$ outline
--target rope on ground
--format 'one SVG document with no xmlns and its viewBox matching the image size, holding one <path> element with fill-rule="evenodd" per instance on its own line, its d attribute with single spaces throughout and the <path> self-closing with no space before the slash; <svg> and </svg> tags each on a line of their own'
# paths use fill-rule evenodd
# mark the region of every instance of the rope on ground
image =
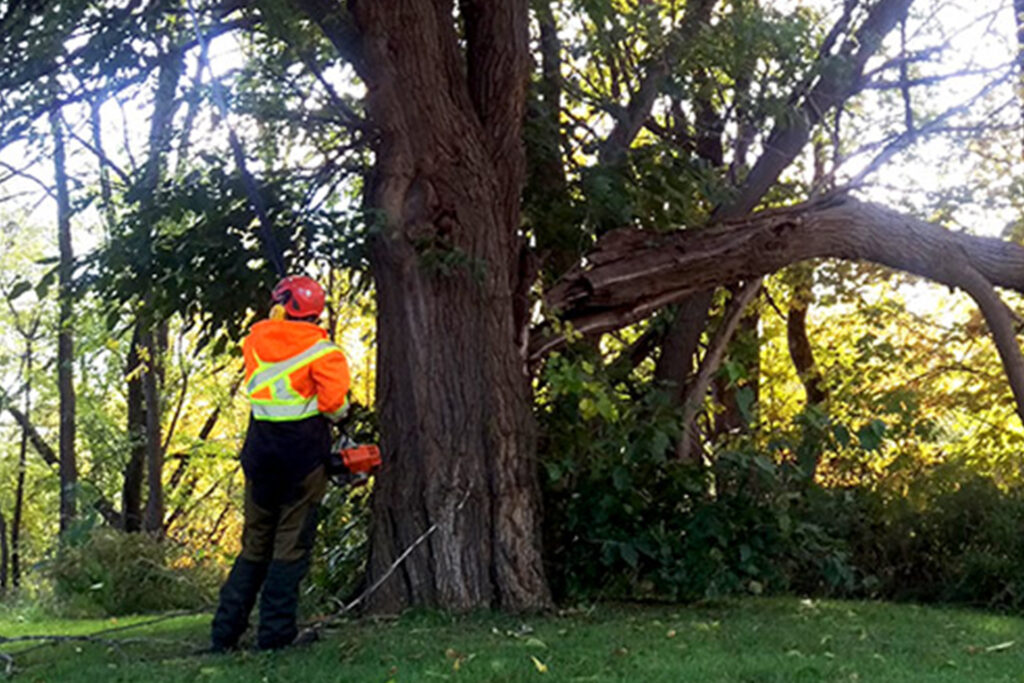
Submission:
<svg viewBox="0 0 1024 683">
<path fill-rule="evenodd" d="M 323 628 L 337 621 L 376 592 L 397 570 L 412 553 L 419 546 L 427 540 L 438 528 L 440 521 L 434 523 L 407 547 L 395 560 L 383 574 L 379 577 L 365 590 L 350 602 L 342 606 L 339 610 L 316 623 L 314 628 Z M 467 489 L 461 499 L 454 509 L 453 516 L 461 511 L 470 497 L 470 493 Z"/>
<path fill-rule="evenodd" d="M 38 645 L 21 650 L 14 654 L 21 656 L 45 647 L 70 642 L 80 642 L 95 643 L 118 649 L 124 644 L 159 643 L 164 644 L 177 641 L 151 638 L 105 638 L 101 636 L 140 628 L 181 617 L 203 614 L 207 610 L 190 610 L 170 613 L 141 622 L 102 629 L 91 634 L 71 635 L 51 635 L 47 634 L 16 636 L 12 637 L 0 636 L 0 644 L 13 644 L 36 641 Z M 0 662 L 4 663 L 4 677 L 11 677 L 16 671 L 15 655 L 5 652 L 0 652 Z"/>
</svg>

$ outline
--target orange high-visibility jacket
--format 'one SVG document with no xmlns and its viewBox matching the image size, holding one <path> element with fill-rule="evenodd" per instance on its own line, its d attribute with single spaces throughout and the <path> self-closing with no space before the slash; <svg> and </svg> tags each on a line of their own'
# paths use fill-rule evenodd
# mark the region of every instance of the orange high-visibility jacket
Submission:
<svg viewBox="0 0 1024 683">
<path fill-rule="evenodd" d="M 245 366 L 246 393 L 250 401 L 254 419 L 264 421 L 295 421 L 321 414 L 333 420 L 339 419 L 346 410 L 350 378 L 346 359 L 340 348 L 328 340 L 326 332 L 314 323 L 285 320 L 265 320 L 255 324 L 242 344 Z"/>
</svg>

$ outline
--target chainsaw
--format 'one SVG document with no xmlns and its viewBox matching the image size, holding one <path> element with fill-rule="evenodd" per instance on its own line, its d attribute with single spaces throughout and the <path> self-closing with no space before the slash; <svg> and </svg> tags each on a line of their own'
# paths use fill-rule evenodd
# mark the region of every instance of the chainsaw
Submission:
<svg viewBox="0 0 1024 683">
<path fill-rule="evenodd" d="M 372 475 L 378 471 L 382 463 L 379 446 L 370 444 L 358 444 L 343 433 L 335 442 L 332 447 L 328 463 L 327 472 L 332 481 L 339 486 L 350 486 L 355 487 L 364 485 Z"/>
</svg>

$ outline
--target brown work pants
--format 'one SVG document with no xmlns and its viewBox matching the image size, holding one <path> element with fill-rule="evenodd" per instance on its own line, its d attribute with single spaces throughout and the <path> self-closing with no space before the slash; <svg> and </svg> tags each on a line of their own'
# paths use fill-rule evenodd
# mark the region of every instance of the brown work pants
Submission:
<svg viewBox="0 0 1024 683">
<path fill-rule="evenodd" d="M 244 522 L 241 557 L 257 562 L 281 561 L 290 562 L 304 558 L 312 548 L 315 537 L 317 521 L 317 507 L 326 490 L 327 478 L 324 466 L 319 466 L 302 481 L 295 499 L 273 507 L 261 507 L 255 500 L 253 483 L 247 478 L 245 487 Z"/>
<path fill-rule="evenodd" d="M 298 632 L 296 621 L 300 583 L 308 571 L 317 525 L 317 506 L 325 491 L 327 480 L 324 466 L 319 466 L 278 500 L 283 502 L 260 505 L 255 500 L 253 483 L 247 478 L 245 497 L 245 518 L 241 552 L 220 592 L 220 602 L 212 624 L 212 650 L 222 651 L 234 648 L 248 624 L 249 615 L 259 593 L 260 601 L 257 646 L 263 650 L 282 647 L 292 643 Z"/>
</svg>

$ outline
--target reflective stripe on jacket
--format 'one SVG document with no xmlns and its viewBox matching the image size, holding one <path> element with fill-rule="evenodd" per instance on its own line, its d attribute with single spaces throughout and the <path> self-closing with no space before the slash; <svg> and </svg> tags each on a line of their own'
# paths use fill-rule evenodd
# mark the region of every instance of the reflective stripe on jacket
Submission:
<svg viewBox="0 0 1024 683">
<path fill-rule="evenodd" d="M 312 323 L 283 320 L 267 320 L 255 324 L 243 343 L 246 368 L 246 393 L 250 401 L 254 419 L 265 421 L 296 421 L 322 414 L 335 420 L 341 417 L 347 407 L 347 394 L 349 387 L 349 374 L 346 360 L 340 348 L 325 338 L 327 333 Z"/>
</svg>

